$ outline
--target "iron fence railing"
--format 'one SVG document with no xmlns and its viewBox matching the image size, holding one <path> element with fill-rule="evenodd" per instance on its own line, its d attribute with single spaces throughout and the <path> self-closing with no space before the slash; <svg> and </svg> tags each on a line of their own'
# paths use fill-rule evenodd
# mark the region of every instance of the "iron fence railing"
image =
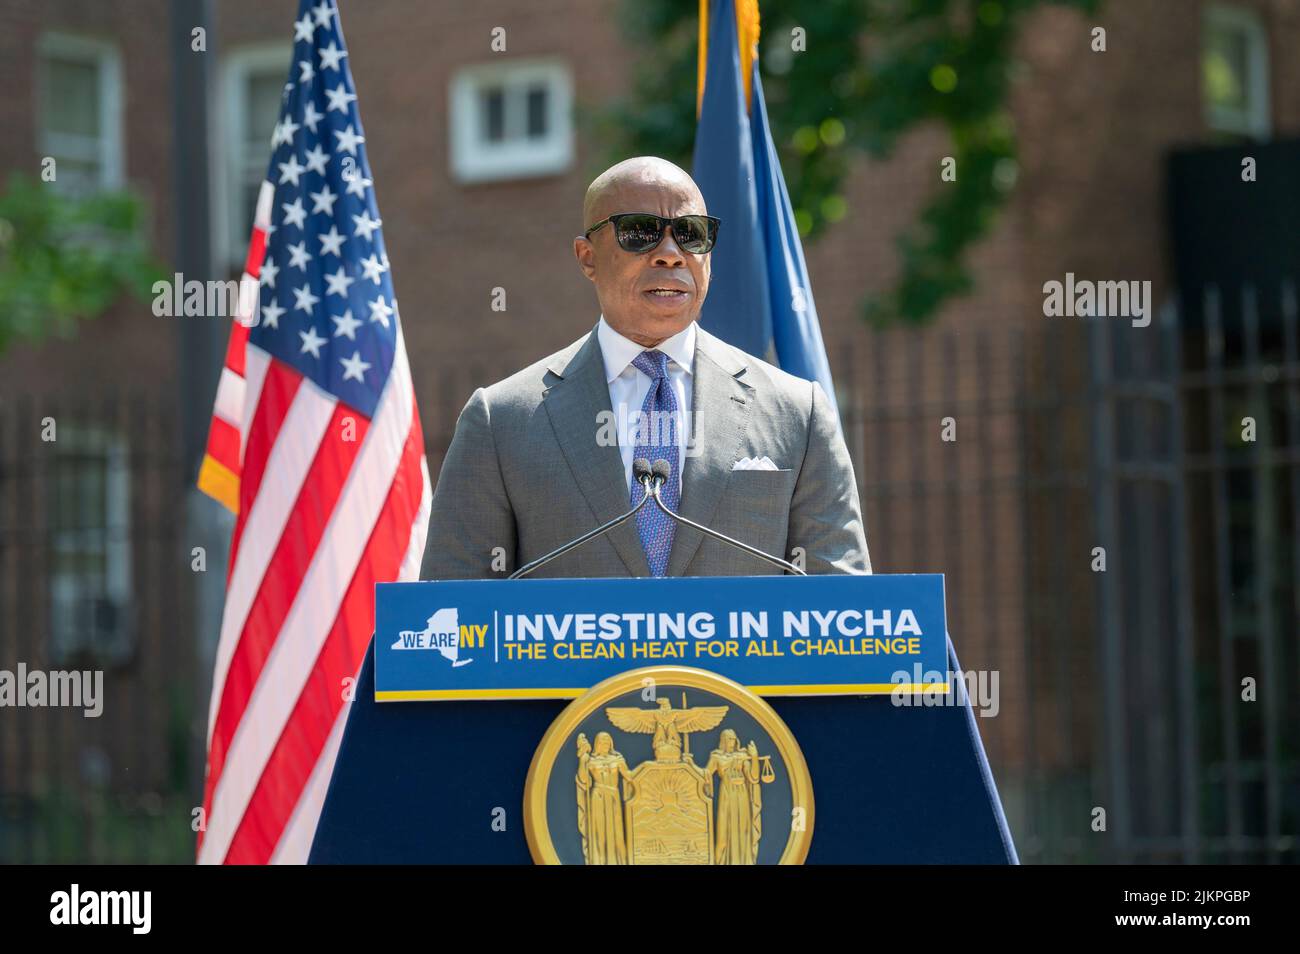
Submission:
<svg viewBox="0 0 1300 954">
<path fill-rule="evenodd" d="M 832 355 L 844 431 L 853 456 L 876 572 L 937 571 L 946 574 L 950 629 L 964 667 L 997 674 L 996 715 L 978 719 L 1022 859 L 1027 862 L 1295 861 L 1300 855 L 1300 703 L 1285 683 L 1300 670 L 1300 362 L 1294 289 L 1211 290 L 1190 307 L 1169 306 L 1145 329 L 1119 319 L 1046 319 L 1011 328 L 867 332 Z M 98 666 L 105 672 L 104 712 L 97 720 L 73 711 L 0 709 L 0 861 L 184 861 L 192 856 L 191 813 L 200 799 L 207 675 L 195 635 L 195 572 L 184 519 L 188 494 L 173 397 L 162 392 L 90 393 L 67 396 L 0 400 L 0 668 Z M 478 363 L 458 362 L 418 382 L 432 474 L 436 474 L 459 412 L 472 389 L 529 362 L 528 355 L 498 355 Z M 56 441 L 42 439 L 47 419 L 59 429 Z M 1254 419 L 1253 440 L 1244 439 L 1242 418 Z"/>
</svg>

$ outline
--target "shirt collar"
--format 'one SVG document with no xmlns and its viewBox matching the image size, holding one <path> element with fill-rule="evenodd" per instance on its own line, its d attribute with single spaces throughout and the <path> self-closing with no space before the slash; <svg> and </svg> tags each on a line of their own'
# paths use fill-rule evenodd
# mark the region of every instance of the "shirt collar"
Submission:
<svg viewBox="0 0 1300 954">
<path fill-rule="evenodd" d="M 603 358 L 608 384 L 618 378 L 641 352 L 647 350 L 659 350 L 689 374 L 693 371 L 693 361 L 696 344 L 696 324 L 693 320 L 685 329 L 657 345 L 655 349 L 648 349 L 616 332 L 607 322 L 602 314 L 597 325 L 597 335 Z"/>
</svg>

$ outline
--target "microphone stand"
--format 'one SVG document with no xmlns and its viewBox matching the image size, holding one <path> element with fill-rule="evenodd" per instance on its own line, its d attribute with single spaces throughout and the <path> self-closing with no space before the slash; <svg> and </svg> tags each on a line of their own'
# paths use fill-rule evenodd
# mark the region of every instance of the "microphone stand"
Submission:
<svg viewBox="0 0 1300 954">
<path fill-rule="evenodd" d="M 672 471 L 666 461 L 656 460 L 652 469 L 648 461 L 639 457 L 634 463 L 634 476 L 644 491 L 642 499 L 627 512 L 521 567 L 506 579 L 520 579 L 562 555 L 614 529 L 631 519 L 652 499 L 662 512 L 675 521 L 796 575 L 807 576 L 806 572 L 794 564 L 679 515 L 667 507 L 661 499 L 660 488 Z"/>
<path fill-rule="evenodd" d="M 674 521 L 697 530 L 709 537 L 720 541 L 796 575 L 807 576 L 806 572 L 794 564 L 693 521 L 674 512 L 663 503 L 660 494 L 660 488 L 671 471 L 668 464 L 661 460 L 655 460 L 653 475 L 644 475 L 639 478 L 644 487 L 653 480 L 653 488 L 647 487 L 647 492 L 652 492 L 656 505 Z"/>
<path fill-rule="evenodd" d="M 645 491 L 643 498 L 631 509 L 627 512 L 521 567 L 506 578 L 510 580 L 521 578 L 562 555 L 612 530 L 633 518 L 652 497 L 648 482 L 650 478 L 650 471 L 648 462 L 638 458 L 634 467 L 638 481 L 642 484 Z M 641 464 L 645 465 L 643 473 L 641 468 Z"/>
</svg>

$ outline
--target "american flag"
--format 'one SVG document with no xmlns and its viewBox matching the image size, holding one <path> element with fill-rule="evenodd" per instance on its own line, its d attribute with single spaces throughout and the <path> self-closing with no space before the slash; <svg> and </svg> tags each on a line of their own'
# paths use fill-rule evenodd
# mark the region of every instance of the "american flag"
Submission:
<svg viewBox="0 0 1300 954">
<path fill-rule="evenodd" d="M 376 582 L 418 579 L 431 496 L 424 446 L 351 75 L 334 0 L 302 1 L 294 28 L 293 62 L 273 140 L 268 179 L 261 187 L 243 281 L 260 285 L 252 313 L 233 326 L 198 486 L 237 513 L 209 714 L 207 771 L 198 855 L 200 863 L 305 862 L 346 719 L 345 681 L 356 675 L 371 636 Z"/>
</svg>

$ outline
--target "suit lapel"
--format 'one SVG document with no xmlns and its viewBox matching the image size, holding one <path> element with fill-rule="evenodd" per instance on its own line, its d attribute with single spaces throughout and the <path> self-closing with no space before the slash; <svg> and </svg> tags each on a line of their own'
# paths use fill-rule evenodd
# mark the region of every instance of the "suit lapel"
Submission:
<svg viewBox="0 0 1300 954">
<path fill-rule="evenodd" d="M 617 440 L 602 447 L 596 439 L 602 412 L 609 416 L 612 412 L 598 339 L 594 329 L 580 345 L 559 355 L 548 368 L 558 379 L 545 393 L 543 402 L 556 437 L 576 482 L 600 525 L 629 510 L 629 490 Z M 605 534 L 633 576 L 650 576 L 649 566 L 633 520 Z"/>
<path fill-rule="evenodd" d="M 738 458 L 749 423 L 754 389 L 743 381 L 746 366 L 723 342 L 697 327 L 695 364 L 692 382 L 692 433 L 683 473 L 683 483 L 679 511 L 682 516 L 705 525 L 709 525 L 731 478 L 731 467 Z M 678 524 L 666 572 L 667 576 L 680 576 L 696 553 L 704 537 L 699 531 Z"/>
</svg>

